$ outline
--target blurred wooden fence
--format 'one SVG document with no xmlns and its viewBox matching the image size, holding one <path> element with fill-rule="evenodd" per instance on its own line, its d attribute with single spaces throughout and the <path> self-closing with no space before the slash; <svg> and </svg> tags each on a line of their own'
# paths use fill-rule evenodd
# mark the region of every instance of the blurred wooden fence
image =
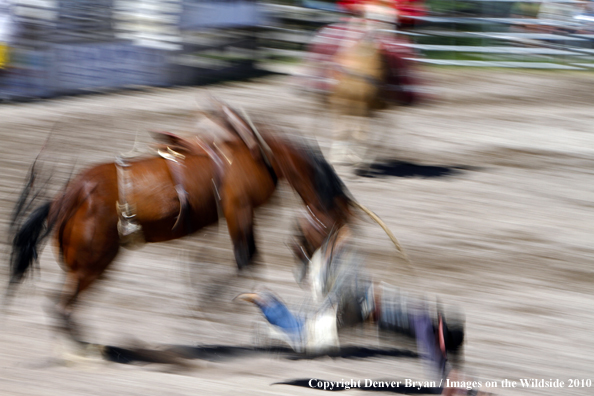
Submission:
<svg viewBox="0 0 594 396">
<path fill-rule="evenodd" d="M 477 0 L 451 1 L 445 0 L 440 3 L 442 12 L 445 7 L 450 15 L 437 15 L 436 11 L 427 16 L 412 17 L 418 22 L 413 29 L 396 32 L 410 39 L 409 46 L 420 52 L 419 62 L 440 65 L 486 67 L 503 67 L 545 69 L 588 70 L 594 67 L 594 34 L 567 32 L 579 28 L 580 21 L 574 18 L 565 20 L 529 17 L 515 17 L 514 5 L 531 3 L 539 6 L 542 0 Z M 316 29 L 326 24 L 339 21 L 341 15 L 330 11 L 278 5 L 267 5 L 268 12 L 276 23 L 262 30 L 259 37 L 262 49 L 268 58 L 301 57 L 307 44 L 312 38 Z M 551 0 L 558 4 L 573 4 L 580 0 Z M 467 5 L 465 14 L 454 10 L 466 9 L 460 5 Z"/>
</svg>

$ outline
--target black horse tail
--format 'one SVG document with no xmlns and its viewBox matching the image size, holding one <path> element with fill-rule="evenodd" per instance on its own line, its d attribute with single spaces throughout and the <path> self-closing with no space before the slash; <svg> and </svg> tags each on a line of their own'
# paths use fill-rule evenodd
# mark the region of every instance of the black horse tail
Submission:
<svg viewBox="0 0 594 396">
<path fill-rule="evenodd" d="M 37 261 L 39 256 L 38 247 L 51 231 L 51 227 L 47 220 L 52 202 L 48 201 L 33 211 L 16 233 L 12 242 L 12 251 L 10 267 L 10 285 L 15 285 L 21 282 L 33 263 Z"/>
</svg>

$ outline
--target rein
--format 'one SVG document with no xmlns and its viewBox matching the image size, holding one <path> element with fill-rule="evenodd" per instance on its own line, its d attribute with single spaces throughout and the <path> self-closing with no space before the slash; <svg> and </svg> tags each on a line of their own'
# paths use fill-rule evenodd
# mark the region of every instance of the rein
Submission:
<svg viewBox="0 0 594 396">
<path fill-rule="evenodd" d="M 413 263 L 406 252 L 392 232 L 381 218 L 356 200 L 352 200 L 353 205 L 360 209 L 380 226 L 388 236 L 406 264 L 408 269 L 410 270 L 414 277 L 418 278 L 415 265 Z M 311 225 L 319 232 L 325 232 L 320 227 L 320 225 L 327 229 L 327 227 L 311 210 L 307 205 L 308 212 L 306 217 Z M 334 230 L 332 227 L 326 240 L 328 241 Z M 336 240 L 335 238 L 330 256 L 332 258 L 334 244 Z"/>
<path fill-rule="evenodd" d="M 402 247 L 397 239 L 391 231 L 383 221 L 377 215 L 367 208 L 358 202 L 353 199 L 353 204 L 364 212 L 376 222 L 384 231 L 388 236 L 393 243 L 397 250 L 401 255 L 410 270 L 411 270 L 415 277 L 417 277 L 416 269 L 412 262 L 405 251 Z"/>
</svg>

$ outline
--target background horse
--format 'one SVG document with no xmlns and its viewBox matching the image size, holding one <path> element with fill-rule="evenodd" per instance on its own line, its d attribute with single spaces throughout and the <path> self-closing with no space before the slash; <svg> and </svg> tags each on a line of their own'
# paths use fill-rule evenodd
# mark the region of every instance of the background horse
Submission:
<svg viewBox="0 0 594 396">
<path fill-rule="evenodd" d="M 205 152 L 205 148 L 193 141 L 174 138 L 181 147 L 185 146 L 182 173 L 176 178 L 164 158 L 154 157 L 130 161 L 127 171 L 132 187 L 126 193 L 126 201 L 135 204 L 135 221 L 141 226 L 145 242 L 161 242 L 183 237 L 219 220 L 219 207 L 227 222 L 238 267 L 243 268 L 251 263 L 256 253 L 253 225 L 255 208 L 265 203 L 275 190 L 277 179 L 285 178 L 299 195 L 310 212 L 319 217 L 339 224 L 346 221 L 343 206 L 349 201 L 344 186 L 319 151 L 304 144 L 274 135 L 269 127 L 261 126 L 262 136 L 250 122 L 225 105 L 221 105 L 213 120 L 243 138 L 224 142 L 220 148 L 226 161 L 220 185 L 213 190 L 213 182 L 217 177 L 217 165 Z M 11 276 L 7 294 L 8 299 L 13 293 L 15 288 L 38 258 L 38 245 L 54 230 L 53 241 L 66 273 L 64 288 L 55 307 L 64 329 L 76 341 L 82 340 L 71 318 L 77 298 L 96 281 L 117 256 L 122 242 L 117 228 L 120 216 L 116 207 L 119 198 L 118 168 L 115 163 L 105 163 L 91 168 L 78 175 L 55 199 L 40 206 L 16 229 L 11 260 Z M 33 167 L 27 186 L 18 203 L 13 224 L 19 223 L 23 206 L 35 176 Z M 184 216 L 184 203 L 176 189 L 177 179 L 182 176 L 187 209 Z M 175 226 L 181 220 L 183 226 Z"/>
<path fill-rule="evenodd" d="M 335 24 L 322 29 L 315 37 L 309 49 L 308 63 L 314 70 L 305 82 L 305 86 L 321 94 L 335 120 L 334 127 L 334 141 L 330 156 L 331 163 L 364 159 L 368 138 L 368 121 L 377 111 L 385 109 L 392 104 L 409 105 L 415 103 L 420 98 L 414 86 L 418 83 L 413 71 L 410 59 L 416 57 L 405 41 L 397 38 L 392 34 L 375 30 L 369 30 L 355 24 Z M 356 120 L 345 120 L 345 116 L 354 116 Z M 359 150 L 352 148 L 353 143 Z M 355 142 L 350 142 L 352 136 Z"/>
</svg>

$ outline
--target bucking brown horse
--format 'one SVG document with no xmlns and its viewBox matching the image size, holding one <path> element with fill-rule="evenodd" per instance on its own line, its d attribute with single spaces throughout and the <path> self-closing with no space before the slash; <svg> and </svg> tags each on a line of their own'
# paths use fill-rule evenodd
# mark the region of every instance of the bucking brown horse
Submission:
<svg viewBox="0 0 594 396">
<path fill-rule="evenodd" d="M 276 188 L 277 180 L 286 179 L 303 201 L 307 212 L 319 227 L 338 227 L 348 220 L 351 199 L 344 185 L 318 149 L 305 143 L 276 134 L 270 126 L 252 123 L 246 116 L 220 103 L 210 118 L 236 137 L 217 144 L 206 144 L 198 139 L 184 139 L 171 135 L 165 135 L 167 156 L 131 160 L 125 164 L 107 163 L 94 166 L 75 177 L 56 198 L 40 206 L 16 228 L 11 259 L 11 276 L 7 294 L 9 298 L 38 257 L 38 245 L 52 233 L 54 244 L 66 273 L 65 285 L 56 307 L 64 328 L 73 339 L 80 340 L 71 317 L 75 303 L 81 294 L 93 284 L 115 259 L 122 244 L 120 224 L 124 220 L 133 221 L 141 230 L 145 242 L 163 242 L 192 234 L 206 226 L 216 223 L 221 215 L 226 219 L 238 267 L 242 269 L 251 263 L 256 253 L 254 234 L 254 209 L 267 202 Z M 17 206 L 13 223 L 24 216 L 20 213 L 35 175 L 34 166 L 30 175 L 31 179 Z M 122 211 L 122 186 L 126 186 L 125 201 L 135 206 L 124 219 Z M 321 244 L 323 240 L 316 237 L 311 240 L 312 245 Z M 121 182 L 124 174 L 127 182 Z"/>
</svg>

